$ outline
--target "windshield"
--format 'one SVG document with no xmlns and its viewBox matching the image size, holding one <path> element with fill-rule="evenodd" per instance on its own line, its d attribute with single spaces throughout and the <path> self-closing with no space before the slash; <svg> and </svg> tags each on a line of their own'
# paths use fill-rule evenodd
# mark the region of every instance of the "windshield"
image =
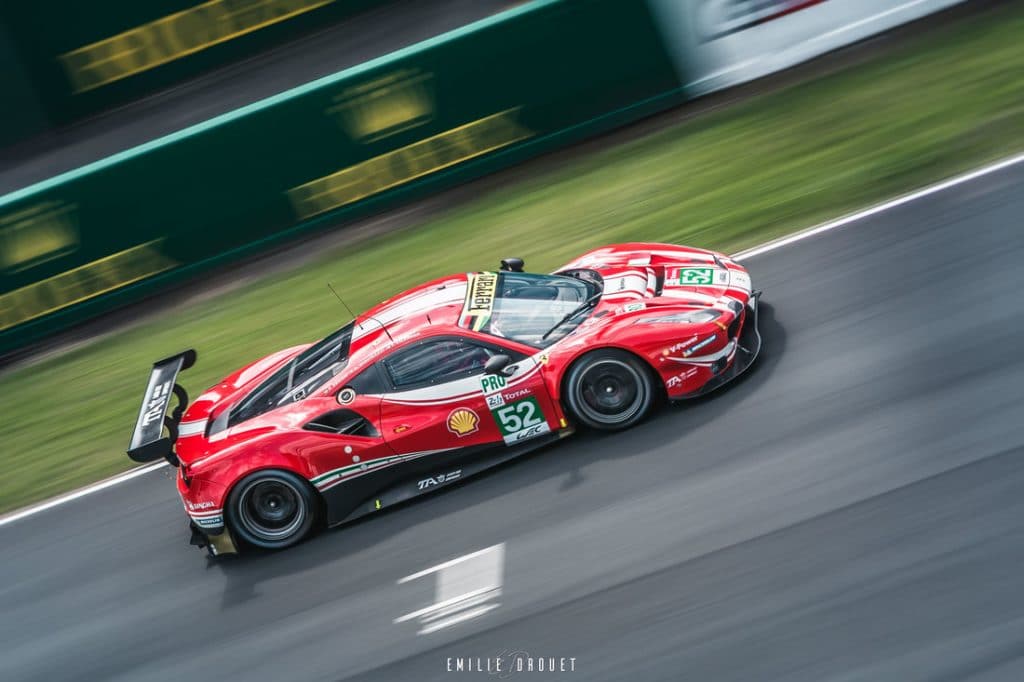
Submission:
<svg viewBox="0 0 1024 682">
<path fill-rule="evenodd" d="M 591 305 L 580 308 L 590 299 L 594 304 L 601 290 L 599 284 L 565 276 L 509 272 L 502 272 L 497 275 L 490 314 L 472 317 L 472 328 L 482 332 L 539 347 L 549 346 L 568 334 L 580 324 Z M 478 296 L 472 299 L 472 305 L 480 307 L 481 302 Z M 475 278 L 494 277 L 492 273 L 481 273 Z M 564 319 L 577 308 L 579 313 L 570 319 Z M 473 315 L 477 308 L 466 312 Z"/>
<path fill-rule="evenodd" d="M 354 324 L 350 323 L 306 349 L 272 375 L 232 409 L 228 425 L 233 425 L 264 413 L 281 405 L 301 400 L 316 390 L 339 372 L 347 362 Z"/>
</svg>

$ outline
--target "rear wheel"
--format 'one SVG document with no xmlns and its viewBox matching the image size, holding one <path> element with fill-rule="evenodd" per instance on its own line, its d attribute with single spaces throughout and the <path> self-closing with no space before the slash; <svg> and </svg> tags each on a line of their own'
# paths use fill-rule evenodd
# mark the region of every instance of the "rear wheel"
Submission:
<svg viewBox="0 0 1024 682">
<path fill-rule="evenodd" d="M 568 409 L 578 421 L 592 428 L 604 430 L 622 430 L 632 426 L 644 418 L 655 405 L 657 390 L 648 367 L 642 360 L 627 352 L 615 349 L 603 349 L 586 354 L 575 363 L 567 375 L 564 394 Z"/>
<path fill-rule="evenodd" d="M 238 483 L 230 494 L 227 512 L 232 531 L 241 539 L 254 546 L 269 549 L 282 549 L 294 545 L 308 535 L 314 525 L 318 503 L 316 494 L 305 480 L 289 471 L 267 470 L 251 474 Z"/>
</svg>

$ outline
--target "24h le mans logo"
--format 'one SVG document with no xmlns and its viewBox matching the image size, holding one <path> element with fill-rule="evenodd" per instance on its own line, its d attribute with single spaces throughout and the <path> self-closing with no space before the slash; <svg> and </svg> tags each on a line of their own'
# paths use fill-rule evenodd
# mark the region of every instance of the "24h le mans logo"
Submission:
<svg viewBox="0 0 1024 682">
<path fill-rule="evenodd" d="M 713 268 L 682 268 L 679 272 L 679 280 L 681 285 L 711 285 L 713 282 Z"/>
</svg>

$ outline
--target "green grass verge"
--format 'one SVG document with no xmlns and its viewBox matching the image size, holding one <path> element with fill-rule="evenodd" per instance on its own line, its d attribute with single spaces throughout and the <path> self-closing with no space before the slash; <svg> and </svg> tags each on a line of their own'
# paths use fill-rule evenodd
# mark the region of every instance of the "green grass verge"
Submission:
<svg viewBox="0 0 1024 682">
<path fill-rule="evenodd" d="M 0 513 L 130 468 L 125 449 L 151 361 L 189 345 L 197 347 L 201 360 L 182 379 L 193 395 L 237 366 L 281 347 L 311 340 L 346 321 L 346 316 L 324 286 L 329 280 L 342 288 L 352 307 L 360 310 L 404 288 L 443 273 L 492 267 L 500 254 L 522 255 L 533 270 L 547 270 L 592 246 L 633 239 L 683 243 L 729 251 L 745 247 L 913 188 L 1024 147 L 1024 10 L 1018 2 L 928 33 L 865 64 L 695 118 L 653 135 L 575 159 L 573 164 L 492 192 L 415 228 L 366 241 L 342 253 L 325 254 L 317 263 L 275 276 L 146 323 L 93 344 L 0 377 L 0 440 L 4 473 L 0 480 Z"/>
</svg>

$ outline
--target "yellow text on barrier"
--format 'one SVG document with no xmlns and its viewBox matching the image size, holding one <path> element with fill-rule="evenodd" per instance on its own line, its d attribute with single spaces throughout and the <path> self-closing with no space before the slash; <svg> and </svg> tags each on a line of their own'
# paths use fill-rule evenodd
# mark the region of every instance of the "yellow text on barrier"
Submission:
<svg viewBox="0 0 1024 682">
<path fill-rule="evenodd" d="M 0 331 L 139 281 L 174 267 L 177 263 L 160 252 L 158 245 L 161 240 L 154 240 L 105 257 L 46 279 L 0 295 Z"/>
<path fill-rule="evenodd" d="M 500 112 L 443 132 L 290 189 L 288 195 L 296 214 L 303 219 L 343 206 L 501 148 L 530 137 L 534 134 L 515 119 L 519 109 L 515 108 Z"/>
<path fill-rule="evenodd" d="M 87 91 L 178 59 L 328 4 L 335 0 L 211 0 L 60 55 L 76 93 Z"/>
</svg>

